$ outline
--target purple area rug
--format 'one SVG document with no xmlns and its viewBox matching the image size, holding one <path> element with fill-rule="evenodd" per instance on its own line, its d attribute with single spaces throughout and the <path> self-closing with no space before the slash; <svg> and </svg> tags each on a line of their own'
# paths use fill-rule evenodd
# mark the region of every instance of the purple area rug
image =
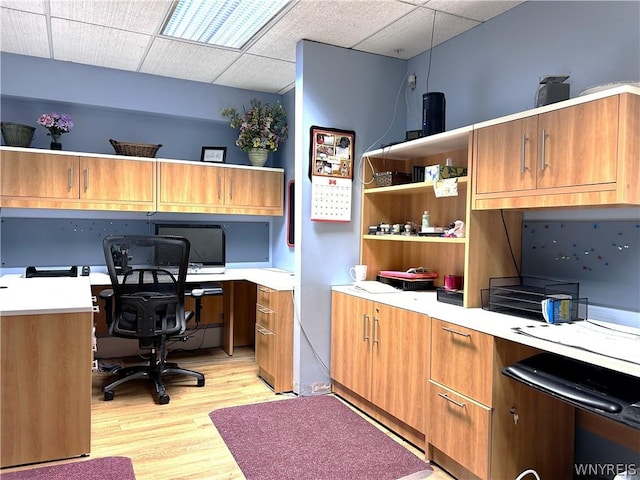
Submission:
<svg viewBox="0 0 640 480">
<path fill-rule="evenodd" d="M 1 480 L 135 480 L 135 476 L 132 464 L 131 459 L 124 457 L 105 457 L 88 460 L 80 460 L 69 463 L 40 467 L 0 474 Z"/>
<path fill-rule="evenodd" d="M 424 472 L 423 478 L 431 472 L 431 467 L 425 462 L 354 412 L 333 396 L 320 396 L 302 397 L 216 410 L 209 415 L 242 471 L 248 480 L 299 480 L 303 479 L 326 480 L 394 480 L 418 472 Z"/>
</svg>

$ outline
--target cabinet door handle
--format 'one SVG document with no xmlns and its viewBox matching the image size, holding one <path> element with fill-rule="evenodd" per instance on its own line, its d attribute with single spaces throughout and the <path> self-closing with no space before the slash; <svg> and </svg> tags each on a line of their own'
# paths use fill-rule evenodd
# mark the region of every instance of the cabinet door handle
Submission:
<svg viewBox="0 0 640 480">
<path fill-rule="evenodd" d="M 448 396 L 447 394 L 443 393 L 438 393 L 438 397 L 439 396 L 443 398 L 449 402 L 461 408 L 465 408 L 466 406 L 466 404 L 461 402 L 459 402 L 449 397 Z"/>
<path fill-rule="evenodd" d="M 377 338 L 377 331 L 376 326 L 378 322 L 378 318 L 377 317 L 373 317 L 372 336 L 373 341 L 372 342 L 373 344 L 377 344 L 379 341 Z"/>
<path fill-rule="evenodd" d="M 367 334 L 368 328 L 367 330 L 367 325 L 369 317 L 368 315 L 364 314 L 362 316 L 362 334 L 363 338 L 361 339 L 366 342 L 369 338 Z"/>
<path fill-rule="evenodd" d="M 441 326 L 442 330 L 461 336 L 466 337 L 470 337 L 470 335 L 469 333 L 461 332 L 455 330 L 448 327 L 442 327 Z"/>
<path fill-rule="evenodd" d="M 219 175 L 217 178 L 218 200 L 219 199 L 221 198 L 221 179 Z"/>
<path fill-rule="evenodd" d="M 85 189 L 84 187 L 85 192 L 88 190 L 89 186 L 89 169 L 87 166 L 84 170 L 84 177 Z"/>
<path fill-rule="evenodd" d="M 540 165 L 541 171 L 544 171 L 547 165 L 546 164 L 546 158 L 545 160 L 546 153 L 545 149 L 546 145 L 546 139 L 548 135 L 545 129 L 542 129 L 541 142 L 541 163 Z"/>
<path fill-rule="evenodd" d="M 233 200 L 233 178 L 230 178 L 229 185 L 229 199 L 232 200 Z"/>
<path fill-rule="evenodd" d="M 527 169 L 526 164 L 526 143 L 528 140 L 526 134 L 522 134 L 521 151 L 521 173 L 523 174 L 525 173 Z"/>
<path fill-rule="evenodd" d="M 68 190 L 70 191 L 73 187 L 73 179 L 74 169 L 73 165 L 71 165 L 69 166 L 68 185 Z"/>
<path fill-rule="evenodd" d="M 263 328 L 259 326 L 256 326 L 256 330 L 262 335 L 265 336 L 269 335 L 273 335 L 274 334 L 270 331 Z"/>
</svg>

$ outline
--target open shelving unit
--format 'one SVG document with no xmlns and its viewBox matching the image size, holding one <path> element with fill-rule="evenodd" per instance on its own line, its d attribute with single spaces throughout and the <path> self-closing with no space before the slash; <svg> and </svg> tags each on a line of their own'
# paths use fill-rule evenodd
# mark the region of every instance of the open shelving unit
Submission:
<svg viewBox="0 0 640 480">
<path fill-rule="evenodd" d="M 458 196 L 436 197 L 433 182 L 429 181 L 379 187 L 372 181 L 363 184 L 360 263 L 368 265 L 368 279 L 374 279 L 380 270 L 405 270 L 411 267 L 426 267 L 438 273 L 433 287 L 442 287 L 445 275 L 454 274 L 464 276 L 464 307 L 481 307 L 481 289 L 487 288 L 489 277 L 518 274 L 505 234 L 500 235 L 506 228 L 518 267 L 520 262 L 521 214 L 512 212 L 503 214 L 499 211 L 471 211 L 471 196 L 473 128 L 465 127 L 368 152 L 363 155 L 362 178 L 366 181 L 373 178 L 374 173 L 386 171 L 412 173 L 414 166 L 445 165 L 448 158 L 454 166 L 467 167 L 469 175 L 457 179 Z M 456 219 L 465 222 L 466 234 L 464 238 L 408 235 L 369 235 L 369 227 L 383 223 L 403 225 L 409 221 L 419 224 L 423 210 L 430 211 L 432 226 L 446 227 Z"/>
</svg>

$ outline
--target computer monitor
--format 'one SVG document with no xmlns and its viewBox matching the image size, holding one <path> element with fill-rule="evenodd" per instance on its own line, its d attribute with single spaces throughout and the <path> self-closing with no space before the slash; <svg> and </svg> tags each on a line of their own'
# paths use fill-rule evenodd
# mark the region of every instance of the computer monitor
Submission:
<svg viewBox="0 0 640 480">
<path fill-rule="evenodd" d="M 220 225 L 208 224 L 188 224 L 174 223 L 172 224 L 156 224 L 155 231 L 156 235 L 167 235 L 184 237 L 188 239 L 191 245 L 189 260 L 189 273 L 193 274 L 200 273 L 204 274 L 215 273 L 224 273 L 226 265 L 226 244 L 224 228 Z"/>
</svg>

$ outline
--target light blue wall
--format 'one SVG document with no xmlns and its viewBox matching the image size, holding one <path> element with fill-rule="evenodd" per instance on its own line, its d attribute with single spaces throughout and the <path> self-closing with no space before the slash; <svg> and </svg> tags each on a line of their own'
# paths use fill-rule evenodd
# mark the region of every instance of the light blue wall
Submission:
<svg viewBox="0 0 640 480">
<path fill-rule="evenodd" d="M 607 1 L 528 1 L 461 35 L 433 48 L 429 84 L 429 91 L 441 91 L 445 93 L 447 105 L 447 130 L 533 108 L 540 75 L 570 74 L 571 96 L 576 96 L 583 90 L 591 86 L 612 82 L 640 80 L 640 1 L 611 2 Z M 407 96 L 412 112 L 421 113 L 422 96 L 425 92 L 429 51 L 411 59 L 407 64 L 407 73 L 417 74 L 417 88 Z M 406 120 L 408 130 L 420 127 L 409 113 Z"/>
<path fill-rule="evenodd" d="M 330 363 L 330 331 L 331 285 L 349 283 L 348 266 L 358 263 L 359 255 L 360 192 L 362 187 L 356 176 L 353 184 L 351 221 L 347 223 L 315 222 L 310 221 L 311 203 L 311 183 L 308 176 L 310 126 L 317 126 L 355 131 L 355 163 L 357 172 L 362 153 L 371 147 L 389 127 L 397 96 L 397 90 L 403 83 L 405 61 L 393 59 L 302 40 L 297 46 L 296 67 L 296 135 L 295 139 L 296 223 L 296 245 L 302 245 L 295 251 L 296 283 L 296 316 L 300 323 L 296 327 L 294 380 L 301 394 L 313 393 L 321 385 L 329 382 L 329 373 L 323 368 Z M 404 107 L 401 103 L 399 119 L 391 126 L 392 136 L 404 132 Z"/>
</svg>

